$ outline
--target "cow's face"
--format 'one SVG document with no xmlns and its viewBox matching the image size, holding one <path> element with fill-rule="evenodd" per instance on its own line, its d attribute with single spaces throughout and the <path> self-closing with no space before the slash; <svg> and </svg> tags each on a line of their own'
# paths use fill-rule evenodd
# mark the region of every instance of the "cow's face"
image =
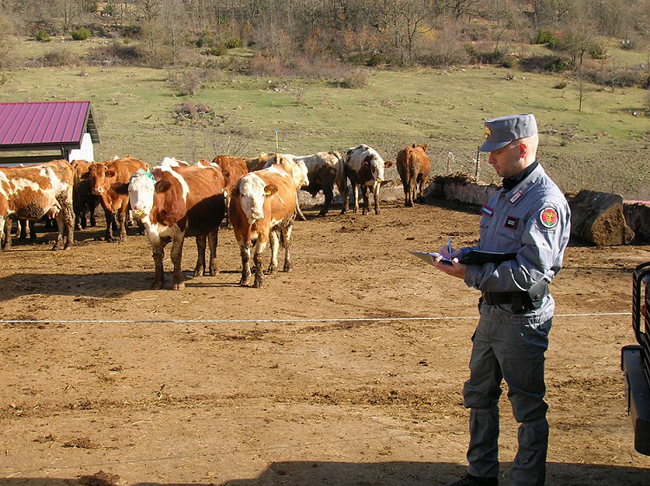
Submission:
<svg viewBox="0 0 650 486">
<path fill-rule="evenodd" d="M 155 186 L 155 181 L 153 176 L 150 172 L 140 169 L 133 174 L 130 180 L 128 187 L 128 192 L 130 204 L 136 218 L 142 219 L 149 215 L 153 206 Z"/>
<path fill-rule="evenodd" d="M 296 172 L 293 179 L 298 181 L 297 188 L 308 186 L 310 184 L 308 176 L 308 169 L 305 163 L 301 160 L 295 161 L 294 171 Z"/>
<path fill-rule="evenodd" d="M 256 221 L 264 218 L 264 200 L 278 189 L 273 186 L 269 187 L 265 183 L 261 178 L 252 173 L 241 178 L 238 186 L 239 190 L 239 197 L 241 202 L 241 206 L 248 219 L 248 223 L 252 225 Z"/>
<path fill-rule="evenodd" d="M 89 172 L 92 183 L 92 190 L 93 194 L 101 196 L 107 192 L 113 179 L 117 176 L 115 170 L 111 165 L 99 163 L 92 166 Z"/>
</svg>

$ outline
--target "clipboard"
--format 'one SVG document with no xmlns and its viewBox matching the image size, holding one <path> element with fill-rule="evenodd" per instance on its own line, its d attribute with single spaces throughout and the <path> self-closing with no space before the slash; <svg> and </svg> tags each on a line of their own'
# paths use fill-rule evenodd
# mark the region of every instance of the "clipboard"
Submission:
<svg viewBox="0 0 650 486">
<path fill-rule="evenodd" d="M 469 265 L 483 265 L 487 263 L 500 263 L 504 261 L 516 259 L 517 253 L 509 253 L 486 251 L 476 250 L 472 250 L 460 259 L 458 262 Z M 437 252 L 430 252 L 411 250 L 410 253 L 428 263 L 433 265 L 433 259 L 442 256 Z M 452 264 L 451 259 L 443 258 L 440 262 L 447 264 Z"/>
</svg>

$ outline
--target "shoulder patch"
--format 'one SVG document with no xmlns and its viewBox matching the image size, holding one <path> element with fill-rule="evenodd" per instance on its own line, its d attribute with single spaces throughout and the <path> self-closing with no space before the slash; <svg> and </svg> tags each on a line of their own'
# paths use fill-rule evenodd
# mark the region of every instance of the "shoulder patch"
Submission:
<svg viewBox="0 0 650 486">
<path fill-rule="evenodd" d="M 543 227 L 551 229 L 557 226 L 558 220 L 558 214 L 555 208 L 549 207 L 545 207 L 540 212 L 540 221 Z"/>
</svg>

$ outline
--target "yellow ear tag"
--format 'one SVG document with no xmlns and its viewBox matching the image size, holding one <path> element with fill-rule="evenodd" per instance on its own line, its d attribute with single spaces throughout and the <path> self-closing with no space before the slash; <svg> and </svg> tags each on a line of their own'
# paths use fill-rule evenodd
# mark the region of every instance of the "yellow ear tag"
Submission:
<svg viewBox="0 0 650 486">
<path fill-rule="evenodd" d="M 271 194 L 271 192 L 267 190 L 266 192 L 265 190 L 265 195 L 268 196 L 272 195 Z"/>
</svg>

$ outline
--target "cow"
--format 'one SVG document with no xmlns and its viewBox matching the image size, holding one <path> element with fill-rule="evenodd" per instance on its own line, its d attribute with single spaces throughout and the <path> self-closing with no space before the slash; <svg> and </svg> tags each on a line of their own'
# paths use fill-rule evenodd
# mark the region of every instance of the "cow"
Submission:
<svg viewBox="0 0 650 486">
<path fill-rule="evenodd" d="M 350 180 L 354 196 L 354 212 L 358 212 L 359 207 L 358 202 L 358 195 L 357 188 L 361 187 L 364 202 L 362 214 L 369 212 L 369 199 L 368 190 L 373 189 L 375 215 L 380 213 L 379 200 L 379 192 L 381 184 L 384 178 L 384 169 L 391 167 L 393 163 L 390 161 L 384 161 L 382 157 L 372 148 L 364 144 L 357 146 L 347 151 L 344 161 L 346 178 Z M 348 195 L 346 191 L 344 198 L 342 214 L 346 212 L 348 204 Z"/>
<path fill-rule="evenodd" d="M 314 197 L 322 190 L 325 197 L 324 205 L 318 215 L 323 217 L 328 213 L 333 197 L 333 189 L 335 185 L 343 199 L 347 194 L 347 183 L 345 173 L 344 159 L 338 151 L 330 151 L 328 152 L 319 152 L 315 154 L 295 157 L 295 159 L 304 163 L 307 169 L 308 182 L 308 186 L 302 188 Z"/>
<path fill-rule="evenodd" d="M 71 165 L 75 173 L 74 177 L 73 196 L 73 205 L 75 216 L 75 230 L 85 229 L 87 225 L 86 212 L 89 213 L 90 226 L 96 226 L 95 211 L 96 207 L 100 204 L 99 197 L 92 193 L 91 181 L 87 176 L 91 163 L 85 160 L 72 160 Z"/>
<path fill-rule="evenodd" d="M 253 172 L 254 171 L 263 169 L 267 161 L 276 155 L 273 153 L 269 154 L 265 153 L 261 153 L 259 157 L 253 158 L 244 158 L 249 172 Z"/>
<path fill-rule="evenodd" d="M 417 194 L 422 199 L 431 168 L 431 163 L 429 158 L 426 153 L 428 144 L 420 145 L 413 144 L 400 151 L 397 155 L 396 162 L 396 167 L 402 182 L 405 198 L 404 207 L 413 207 Z"/>
<path fill-rule="evenodd" d="M 267 160 L 263 167 L 263 170 L 274 165 L 283 170 L 293 178 L 297 189 L 304 187 L 309 185 L 308 170 L 304 162 L 298 159 L 296 156 L 288 154 L 273 154 L 272 157 Z M 296 194 L 296 214 L 301 220 L 305 221 L 306 219 L 300 208 Z"/>
<path fill-rule="evenodd" d="M 164 247 L 172 241 L 171 258 L 173 265 L 173 290 L 180 290 L 184 288 L 181 264 L 184 239 L 189 236 L 196 237 L 198 255 L 193 276 L 200 276 L 208 273 L 212 276 L 218 273 L 216 254 L 218 239 L 218 230 L 225 214 L 225 181 L 220 168 L 209 165 L 183 166 L 158 166 L 151 171 L 139 170 L 131 177 L 128 187 L 128 195 L 135 217 L 144 224 L 145 232 L 151 245 L 154 262 L 154 290 L 164 288 L 164 272 L 163 267 Z M 207 236 L 210 253 L 207 267 L 205 257 Z"/>
<path fill-rule="evenodd" d="M 11 231 L 6 231 L 8 218 L 36 220 L 44 216 L 56 217 L 58 225 L 58 235 L 53 250 L 68 249 L 74 244 L 74 217 L 72 201 L 74 174 L 73 170 L 69 162 L 65 160 L 54 160 L 45 164 L 22 167 L 0 168 L 0 227 L 5 229 L 3 249 L 8 250 L 11 246 Z"/>
<path fill-rule="evenodd" d="M 291 236 L 296 210 L 297 187 L 294 179 L 278 165 L 274 165 L 268 168 L 252 172 L 242 177 L 233 189 L 229 213 L 236 240 L 240 248 L 242 263 L 242 273 L 240 285 L 246 286 L 251 276 L 250 260 L 252 247 L 255 273 L 253 287 L 258 288 L 262 287 L 263 275 L 261 255 L 269 243 L 271 248 L 271 259 L 268 269 L 269 275 L 277 272 L 278 263 L 277 258 L 280 238 L 285 248 L 284 272 L 291 272 L 291 260 L 290 256 Z M 279 162 L 282 163 L 283 156 L 279 156 Z"/>
<path fill-rule="evenodd" d="M 112 222 L 116 220 L 119 233 L 119 240 L 123 242 L 126 238 L 126 219 L 129 206 L 128 187 L 131 175 L 139 169 L 147 170 L 149 165 L 129 155 L 127 157 L 105 162 L 96 162 L 91 164 L 87 176 L 91 181 L 92 193 L 100 197 L 101 204 L 105 212 L 107 225 L 105 239 L 109 241 L 113 241 Z"/>
</svg>

